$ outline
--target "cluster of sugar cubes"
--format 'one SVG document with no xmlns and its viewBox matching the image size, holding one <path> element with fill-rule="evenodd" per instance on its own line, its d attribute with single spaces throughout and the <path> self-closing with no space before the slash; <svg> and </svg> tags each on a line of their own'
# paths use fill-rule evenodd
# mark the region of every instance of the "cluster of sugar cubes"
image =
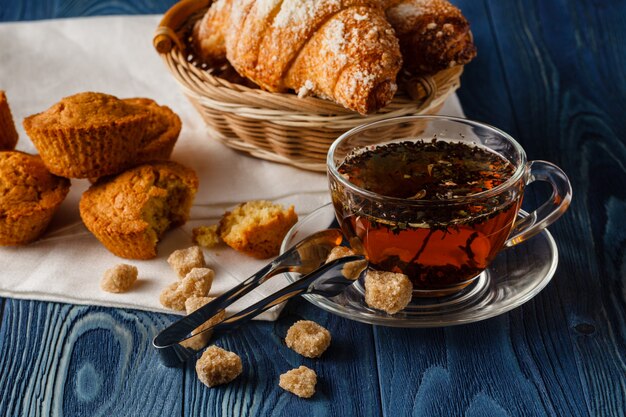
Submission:
<svg viewBox="0 0 626 417">
<path fill-rule="evenodd" d="M 197 246 L 175 251 L 169 256 L 168 261 L 172 268 L 177 272 L 179 279 L 165 288 L 161 293 L 160 297 L 160 301 L 163 306 L 176 310 L 184 310 L 186 300 L 192 297 L 203 297 L 207 295 L 211 287 L 214 276 L 214 271 L 206 266 L 203 254 L 201 248 Z"/>
<path fill-rule="evenodd" d="M 213 278 L 212 271 L 205 266 L 200 247 L 193 247 L 188 249 L 174 252 L 168 261 L 182 279 L 164 290 L 166 301 L 178 309 L 186 308 L 187 314 L 189 314 L 212 300 L 207 294 Z M 389 272 L 370 271 L 365 275 L 365 301 L 370 307 L 394 314 L 406 307 L 412 297 L 412 284 L 406 275 Z M 199 380 L 210 387 L 230 382 L 242 373 L 242 360 L 237 354 L 215 346 L 210 346 L 203 353 L 196 363 L 196 370 Z M 285 342 L 290 349 L 307 358 L 319 358 L 331 344 L 331 333 L 322 326 L 310 320 L 299 320 L 288 329 Z M 317 378 L 316 372 L 304 365 L 280 374 L 279 386 L 289 392 L 303 398 L 309 398 L 314 395 Z M 191 333 L 194 335 L 222 320 L 226 315 L 223 310 Z M 331 253 L 326 262 L 354 254 L 349 248 L 337 247 Z M 199 346 L 204 343 L 207 339 L 200 339 Z M 205 334 L 201 333 L 196 338 Z"/>
<path fill-rule="evenodd" d="M 309 358 L 318 358 L 324 353 L 331 343 L 331 335 L 328 330 L 314 321 L 306 320 L 299 320 L 292 325 L 288 330 L 285 338 L 285 342 L 287 346 L 302 356 Z M 302 398 L 310 398 L 315 392 L 315 388 L 317 381 L 317 376 L 315 372 L 306 366 L 302 366 L 288 371 L 280 376 L 279 383 L 280 387 Z"/>
</svg>

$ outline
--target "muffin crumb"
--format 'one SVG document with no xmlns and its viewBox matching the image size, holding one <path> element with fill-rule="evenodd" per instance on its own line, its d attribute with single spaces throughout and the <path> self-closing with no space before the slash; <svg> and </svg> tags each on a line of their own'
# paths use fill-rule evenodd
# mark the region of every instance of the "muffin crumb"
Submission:
<svg viewBox="0 0 626 417">
<path fill-rule="evenodd" d="M 196 363 L 196 372 L 199 380 L 208 387 L 212 387 L 230 382 L 242 373 L 242 362 L 240 357 L 235 353 L 223 349 L 213 345 L 206 349 Z"/>
<path fill-rule="evenodd" d="M 320 357 L 329 346 L 331 341 L 331 335 L 329 331 L 322 326 L 310 320 L 300 320 L 295 323 L 288 329 L 285 341 L 287 346 L 301 355 L 310 358 L 315 358 Z"/>
<path fill-rule="evenodd" d="M 317 380 L 317 376 L 314 371 L 305 366 L 301 366 L 280 375 L 279 386 L 285 390 L 290 392 L 302 398 L 309 398 L 313 396 L 315 392 L 315 387 Z"/>
<path fill-rule="evenodd" d="M 126 264 L 119 264 L 106 270 L 103 276 L 100 286 L 103 291 L 114 293 L 123 293 L 128 291 L 133 285 L 137 279 L 138 275 L 138 269 L 134 266 Z"/>
<path fill-rule="evenodd" d="M 217 223 L 216 225 L 204 226 L 200 226 L 192 229 L 193 237 L 193 243 L 194 243 L 205 248 L 213 248 L 217 246 L 221 241 Z"/>
</svg>

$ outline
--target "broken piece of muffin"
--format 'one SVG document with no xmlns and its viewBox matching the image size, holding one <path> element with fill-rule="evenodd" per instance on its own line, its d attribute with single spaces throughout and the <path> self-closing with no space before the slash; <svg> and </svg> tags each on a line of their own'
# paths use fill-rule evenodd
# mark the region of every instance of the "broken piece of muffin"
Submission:
<svg viewBox="0 0 626 417">
<path fill-rule="evenodd" d="M 234 249 L 240 251 L 256 258 L 262 259 L 278 255 L 281 243 L 290 228 L 299 220 L 292 205 L 285 210 L 282 205 L 263 200 L 242 203 L 230 212 L 225 213 L 219 224 L 220 236 L 224 242 Z"/>
<path fill-rule="evenodd" d="M 141 165 L 113 177 L 103 178 L 89 188 L 83 195 L 80 202 L 80 214 L 86 226 L 107 249 L 117 256 L 132 259 L 149 259 L 155 257 L 157 252 L 156 247 L 159 240 L 167 230 L 184 224 L 188 219 L 190 209 L 198 187 L 198 180 L 194 171 L 180 164 L 170 161 L 162 161 Z"/>
</svg>

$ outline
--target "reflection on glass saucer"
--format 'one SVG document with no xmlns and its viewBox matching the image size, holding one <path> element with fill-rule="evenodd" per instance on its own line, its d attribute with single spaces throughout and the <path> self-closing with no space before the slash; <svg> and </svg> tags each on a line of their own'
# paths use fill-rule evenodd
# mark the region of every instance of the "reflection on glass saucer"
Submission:
<svg viewBox="0 0 626 417">
<path fill-rule="evenodd" d="M 527 241 L 502 251 L 488 268 L 473 283 L 457 293 L 446 297 L 434 298 L 414 298 L 406 309 L 394 315 L 390 315 L 368 307 L 364 301 L 364 289 L 361 282 L 356 283 L 341 294 L 330 299 L 315 295 L 305 295 L 306 300 L 327 311 L 356 321 L 394 327 L 434 327 L 455 325 L 474 322 L 496 316 L 511 310 L 530 300 L 546 286 L 554 274 L 558 263 L 558 252 L 554 239 L 548 231 L 544 231 Z M 332 205 L 328 204 L 319 208 L 296 224 L 286 236 L 281 249 L 282 252 L 309 235 L 322 229 L 337 226 Z M 298 279 L 298 274 L 288 273 L 288 280 L 293 281 Z M 520 216 L 526 216 L 525 212 L 520 212 Z"/>
</svg>

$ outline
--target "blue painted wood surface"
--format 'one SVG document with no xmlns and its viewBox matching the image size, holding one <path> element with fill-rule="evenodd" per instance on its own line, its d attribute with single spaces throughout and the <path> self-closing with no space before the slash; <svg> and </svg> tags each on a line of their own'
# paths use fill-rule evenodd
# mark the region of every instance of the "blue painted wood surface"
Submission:
<svg viewBox="0 0 626 417">
<path fill-rule="evenodd" d="M 169 316 L 134 311 L 1 299 L 0 352 L 0 416 L 182 415 L 249 416 L 337 415 L 434 416 L 626 416 L 626 108 L 626 1 L 455 0 L 470 20 L 479 52 L 478 58 L 466 68 L 459 96 L 468 117 L 493 124 L 512 134 L 527 149 L 530 159 L 549 159 L 564 168 L 572 179 L 575 195 L 570 211 L 551 228 L 560 248 L 560 266 L 551 284 L 529 303 L 507 314 L 481 323 L 443 329 L 413 330 L 372 327 L 329 315 L 301 300 L 290 303 L 278 323 L 253 323 L 239 333 L 221 340 L 220 344 L 241 354 L 246 369 L 235 383 L 209 390 L 197 381 L 192 365 L 180 370 L 161 367 L 149 343 L 154 333 L 173 319 Z M 90 0 L 76 1 L 0 0 L 0 22 L 84 15 L 162 13 L 173 1 Z M 318 361 L 303 360 L 284 346 L 281 340 L 290 322 L 299 317 L 311 318 L 327 326 L 335 338 L 327 356 Z M 319 393 L 311 400 L 300 400 L 276 387 L 279 374 L 304 362 L 320 374 Z M 526 202 L 532 204 L 539 200 L 531 194 Z"/>
</svg>

